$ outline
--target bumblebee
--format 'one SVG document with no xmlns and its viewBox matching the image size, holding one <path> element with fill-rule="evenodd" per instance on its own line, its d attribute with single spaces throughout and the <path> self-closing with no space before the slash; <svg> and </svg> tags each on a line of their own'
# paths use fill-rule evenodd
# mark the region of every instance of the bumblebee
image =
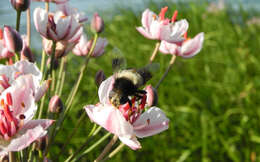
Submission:
<svg viewBox="0 0 260 162">
<path fill-rule="evenodd" d="M 129 98 L 135 96 L 137 100 L 141 99 L 146 93 L 146 91 L 144 90 L 138 89 L 142 86 L 149 80 L 151 79 L 152 75 L 149 71 L 147 67 L 138 70 L 134 69 L 120 70 L 116 73 L 115 74 L 115 79 L 112 90 L 109 93 L 109 97 L 110 101 L 113 105 L 117 107 L 128 102 L 131 107 L 132 105 L 132 104 Z"/>
</svg>

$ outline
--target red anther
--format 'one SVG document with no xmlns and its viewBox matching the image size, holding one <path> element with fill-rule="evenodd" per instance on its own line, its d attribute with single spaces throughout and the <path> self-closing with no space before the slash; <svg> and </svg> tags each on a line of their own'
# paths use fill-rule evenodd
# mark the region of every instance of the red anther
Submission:
<svg viewBox="0 0 260 162">
<path fill-rule="evenodd" d="M 4 111 L 5 117 L 6 117 L 8 122 L 12 122 L 13 120 L 13 116 L 10 110 L 8 105 L 5 105 L 4 107 Z"/>
<path fill-rule="evenodd" d="M 143 110 L 145 106 L 147 97 L 148 96 L 144 95 L 141 101 L 141 105 L 140 103 L 139 107 L 142 111 Z"/>
<path fill-rule="evenodd" d="M 0 130 L 3 136 L 4 135 L 7 133 L 7 129 L 5 128 L 3 123 L 2 122 L 1 120 L 0 123 Z"/>
<path fill-rule="evenodd" d="M 159 14 L 160 20 L 164 20 L 165 18 L 165 13 L 167 12 L 168 8 L 167 6 L 163 8 L 161 8 L 161 10 Z"/>
<path fill-rule="evenodd" d="M 25 119 L 25 115 L 24 114 L 20 114 L 19 116 L 20 120 L 21 120 Z"/>
<path fill-rule="evenodd" d="M 11 93 L 8 92 L 6 95 L 7 104 L 11 106 L 13 105 Z"/>
<path fill-rule="evenodd" d="M 3 32 L 1 28 L 0 29 L 0 38 L 2 41 L 3 37 Z"/>
<path fill-rule="evenodd" d="M 178 14 L 178 11 L 176 9 L 174 12 L 171 20 L 173 24 L 175 22 Z"/>
<path fill-rule="evenodd" d="M 185 31 L 184 35 L 185 41 L 188 37 L 188 33 L 186 32 Z"/>
</svg>

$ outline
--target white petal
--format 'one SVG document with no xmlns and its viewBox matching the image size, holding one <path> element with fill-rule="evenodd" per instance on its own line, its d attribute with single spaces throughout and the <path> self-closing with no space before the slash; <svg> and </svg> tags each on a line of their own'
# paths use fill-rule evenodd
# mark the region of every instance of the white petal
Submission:
<svg viewBox="0 0 260 162">
<path fill-rule="evenodd" d="M 126 137 L 129 138 L 133 136 L 133 129 L 132 125 L 128 122 L 126 120 L 123 116 L 119 110 L 111 105 L 105 104 L 107 105 L 99 104 L 95 106 L 93 105 L 87 105 L 85 108 L 86 111 L 91 120 L 98 124 L 110 132 L 118 136 Z"/>
<path fill-rule="evenodd" d="M 141 146 L 139 142 L 136 138 L 136 137 L 127 138 L 125 137 L 119 137 L 119 138 L 122 142 L 123 143 L 130 147 L 131 149 L 136 150 L 141 148 Z"/>
<path fill-rule="evenodd" d="M 102 82 L 98 90 L 99 100 L 101 103 L 106 104 L 104 103 L 109 103 L 109 94 L 113 87 L 114 79 L 114 77 L 112 76 Z"/>
<path fill-rule="evenodd" d="M 134 131 L 137 137 L 141 138 L 151 136 L 159 133 L 169 128 L 168 127 L 169 120 L 165 115 L 160 109 L 156 107 L 153 107 L 151 108 L 142 114 L 141 115 L 133 124 L 134 128 Z"/>
<path fill-rule="evenodd" d="M 34 23 L 37 30 L 42 36 L 47 37 L 47 32 L 48 16 L 48 12 L 47 14 L 46 10 L 40 8 L 36 8 L 34 11 Z"/>
</svg>

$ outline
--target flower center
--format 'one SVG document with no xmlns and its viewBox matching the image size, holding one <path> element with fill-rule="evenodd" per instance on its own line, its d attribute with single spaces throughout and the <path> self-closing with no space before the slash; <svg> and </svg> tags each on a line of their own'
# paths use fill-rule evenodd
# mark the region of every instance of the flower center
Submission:
<svg viewBox="0 0 260 162">
<path fill-rule="evenodd" d="M 5 140 L 9 140 L 13 135 L 15 135 L 19 127 L 19 120 L 16 119 L 13 115 L 11 110 L 9 108 L 13 106 L 13 102 L 12 98 L 11 93 L 7 93 L 5 97 L 6 97 L 4 102 L 4 99 L 1 100 L 1 107 L 2 109 L 0 111 L 0 134 Z"/>
<path fill-rule="evenodd" d="M 125 105 L 120 105 L 119 108 L 120 112 L 122 113 L 126 120 L 130 122 L 130 123 L 134 123 L 138 118 L 141 114 L 144 109 L 146 102 L 146 98 L 148 97 L 144 94 L 141 99 L 137 100 L 136 101 L 136 97 L 134 96 L 131 101 L 132 105 L 131 107 L 129 104 L 130 103 L 123 104 Z"/>
</svg>

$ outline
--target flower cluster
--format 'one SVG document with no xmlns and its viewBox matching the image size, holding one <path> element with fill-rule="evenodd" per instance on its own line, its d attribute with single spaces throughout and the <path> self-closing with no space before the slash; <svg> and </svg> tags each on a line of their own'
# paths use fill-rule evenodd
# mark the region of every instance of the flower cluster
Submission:
<svg viewBox="0 0 260 162">
<path fill-rule="evenodd" d="M 16 30 L 6 25 L 0 29 L 0 59 L 6 60 L 6 65 L 0 65 L 0 157 L 9 153 L 10 159 L 15 151 L 20 151 L 29 146 L 35 141 L 34 145 L 18 155 L 21 159 L 23 154 L 30 154 L 28 161 L 50 159 L 49 149 L 55 141 L 55 138 L 70 110 L 82 80 L 85 76 L 85 70 L 90 60 L 102 56 L 106 51 L 106 47 L 109 43 L 107 38 L 101 37 L 105 26 L 104 21 L 98 13 L 94 13 L 90 24 L 91 34 L 84 28 L 88 19 L 85 14 L 70 6 L 67 0 L 33 0 L 46 3 L 46 9 L 37 7 L 33 13 L 34 26 L 42 39 L 41 71 L 34 63 L 37 59 L 30 48 L 30 13 L 27 20 L 28 26 L 27 35 L 21 35 L 19 29 L 21 12 L 30 9 L 31 0 L 10 0 L 11 4 L 17 13 L 17 19 Z M 187 33 L 189 26 L 188 21 L 184 19 L 177 21 L 178 11 L 175 11 L 170 19 L 165 16 L 168 7 L 164 7 L 158 15 L 148 9 L 143 12 L 141 22 L 143 26 L 135 28 L 145 37 L 157 41 L 153 56 L 159 51 L 164 54 L 169 54 L 173 56 L 169 68 L 155 86 L 145 84 L 153 77 L 149 68 L 153 66 L 151 58 L 148 65 L 139 69 L 121 69 L 106 79 L 103 70 L 98 71 L 95 77 L 99 100 L 97 104 L 87 104 L 84 108 L 86 112 L 78 119 L 79 124 L 86 113 L 91 120 L 119 138 L 122 143 L 134 150 L 142 148 L 137 138 L 148 137 L 162 132 L 168 129 L 170 121 L 162 110 L 157 106 L 158 100 L 157 89 L 169 71 L 171 66 L 174 62 L 176 56 L 187 58 L 196 55 L 202 48 L 205 33 L 199 33 L 193 38 L 188 38 Z M 66 102 L 63 102 L 63 88 L 66 83 L 66 66 L 69 53 L 75 54 L 71 58 L 80 56 L 82 63 L 77 80 L 73 86 L 66 86 L 71 89 L 70 94 L 66 95 Z M 102 160 L 114 143 L 111 141 L 97 159 L 97 161 Z M 60 155 L 79 127 L 75 126 L 74 130 L 61 148 Z M 95 125 L 86 140 L 92 139 L 100 130 Z M 65 161 L 76 160 L 77 154 L 86 146 L 84 145 Z M 112 62 L 113 66 L 120 65 L 120 60 L 116 57 Z M 49 2 L 56 6 L 56 11 L 50 11 Z M 47 144 L 38 148 L 39 143 Z M 51 131 L 46 130 L 53 125 Z M 39 151 L 39 158 L 35 151 Z M 47 119 L 42 119 L 44 115 Z M 56 119 L 57 123 L 53 124 Z"/>
</svg>

